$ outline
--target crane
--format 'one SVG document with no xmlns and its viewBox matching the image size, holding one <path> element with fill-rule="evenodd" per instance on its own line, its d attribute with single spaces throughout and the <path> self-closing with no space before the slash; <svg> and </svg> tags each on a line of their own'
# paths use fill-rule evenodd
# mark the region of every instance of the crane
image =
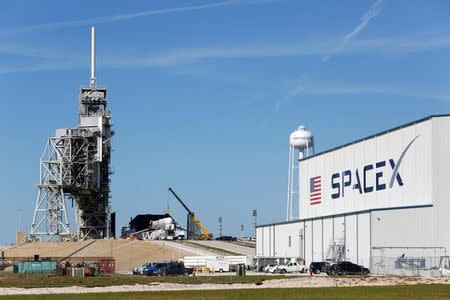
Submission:
<svg viewBox="0 0 450 300">
<path fill-rule="evenodd" d="M 192 234 L 195 240 L 196 239 L 207 240 L 212 239 L 212 234 L 203 226 L 198 218 L 186 205 L 180 198 L 173 190 L 170 186 L 168 190 L 171 192 L 171 193 L 180 203 L 187 212 L 188 214 L 187 227 L 188 235 L 188 239 Z M 198 229 L 200 229 L 201 233 L 200 234 Z"/>
</svg>

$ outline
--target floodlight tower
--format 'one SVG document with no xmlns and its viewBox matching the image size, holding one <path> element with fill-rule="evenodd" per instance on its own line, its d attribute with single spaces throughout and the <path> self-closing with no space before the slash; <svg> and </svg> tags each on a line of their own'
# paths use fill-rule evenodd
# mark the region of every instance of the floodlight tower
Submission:
<svg viewBox="0 0 450 300">
<path fill-rule="evenodd" d="M 300 181 L 299 173 L 298 162 L 305 157 L 309 156 L 310 154 L 314 154 L 314 145 L 312 133 L 303 126 L 301 126 L 291 134 L 289 142 L 290 146 L 289 155 L 289 166 L 288 181 L 287 204 L 287 211 L 286 220 L 289 221 L 293 219 L 293 207 L 294 199 L 298 204 L 298 208 L 300 207 L 299 190 L 299 179 Z"/>
<path fill-rule="evenodd" d="M 79 240 L 107 238 L 114 236 L 113 230 L 115 221 L 111 219 L 111 211 L 109 199 L 110 189 L 110 182 L 111 138 L 114 133 L 111 129 L 112 125 L 111 116 L 107 108 L 107 89 L 97 87 L 95 72 L 95 27 L 91 28 L 91 74 L 89 87 L 80 88 L 79 107 L 79 125 L 75 128 L 69 128 L 57 129 L 54 137 L 50 137 L 41 160 L 40 184 L 38 185 L 39 191 L 35 206 L 30 236 L 37 239 L 43 237 L 59 239 L 63 239 L 70 235 L 69 224 L 65 202 L 69 199 L 75 202 L 77 230 L 75 238 Z"/>
</svg>

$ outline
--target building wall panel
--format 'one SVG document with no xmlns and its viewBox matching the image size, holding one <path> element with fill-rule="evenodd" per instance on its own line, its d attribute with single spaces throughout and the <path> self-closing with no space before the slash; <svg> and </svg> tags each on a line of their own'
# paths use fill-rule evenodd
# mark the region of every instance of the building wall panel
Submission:
<svg viewBox="0 0 450 300">
<path fill-rule="evenodd" d="M 367 267 L 370 265 L 371 247 L 371 232 L 370 217 L 370 213 L 357 214 L 357 258 L 356 263 L 363 265 Z"/>
<path fill-rule="evenodd" d="M 277 257 L 297 257 L 299 254 L 300 240 L 299 235 L 300 237 L 300 223 L 290 223 L 288 224 L 282 224 L 275 227 L 275 248 L 274 255 Z"/>
<path fill-rule="evenodd" d="M 357 260 L 357 215 L 355 214 L 353 215 L 349 215 L 345 217 L 345 230 L 346 228 L 345 237 L 345 260 L 356 262 Z"/>
<path fill-rule="evenodd" d="M 305 236 L 305 259 L 308 265 L 312 260 L 312 250 L 313 244 L 312 240 L 313 236 L 312 226 L 312 221 L 308 220 L 310 221 L 306 221 L 304 226 Z"/>
<path fill-rule="evenodd" d="M 271 249 L 272 242 L 271 239 L 271 235 L 272 227 L 274 226 L 267 226 L 262 228 L 263 245 L 262 250 L 262 256 L 266 256 L 268 257 L 272 256 Z"/>
<path fill-rule="evenodd" d="M 345 228 L 344 217 L 337 217 L 333 218 L 333 227 L 334 233 L 333 231 L 334 241 L 336 242 L 343 241 L 345 233 L 344 234 Z"/>
<path fill-rule="evenodd" d="M 323 255 L 324 259 L 326 259 L 330 245 L 334 242 L 333 222 L 333 217 L 323 218 Z"/>
<path fill-rule="evenodd" d="M 439 246 L 433 238 L 432 232 L 433 232 L 433 207 L 424 207 L 422 208 L 417 208 L 394 210 L 390 210 L 376 211 L 372 212 L 372 241 L 373 247 L 432 247 Z"/>
<path fill-rule="evenodd" d="M 312 228 L 313 234 L 312 240 L 313 244 L 312 251 L 312 260 L 315 261 L 321 261 L 324 259 L 323 256 L 323 252 L 322 245 L 323 247 L 322 229 L 323 231 L 322 224 L 322 219 L 317 219 L 312 222 Z"/>
<path fill-rule="evenodd" d="M 318 217 L 376 209 L 432 205 L 432 161 L 431 157 L 432 141 L 432 119 L 414 124 L 334 150 L 329 152 L 299 161 L 299 169 L 302 179 L 300 183 L 300 219 Z M 321 204 L 310 205 L 310 178 L 321 176 Z"/>
<path fill-rule="evenodd" d="M 256 255 L 259 256 L 263 256 L 263 238 L 263 234 L 264 227 L 257 227 L 256 230 Z"/>
<path fill-rule="evenodd" d="M 435 209 L 433 215 L 435 231 L 434 230 L 435 239 L 439 242 L 441 246 L 446 247 L 448 253 L 450 253 L 450 235 L 448 231 L 450 227 L 450 220 L 449 216 L 450 208 L 450 154 L 450 117 L 435 118 L 433 121 L 434 134 L 432 142 L 434 146 L 433 159 L 434 173 L 429 177 L 432 177 L 434 181 L 433 192 L 435 196 L 435 202 L 434 200 Z"/>
</svg>

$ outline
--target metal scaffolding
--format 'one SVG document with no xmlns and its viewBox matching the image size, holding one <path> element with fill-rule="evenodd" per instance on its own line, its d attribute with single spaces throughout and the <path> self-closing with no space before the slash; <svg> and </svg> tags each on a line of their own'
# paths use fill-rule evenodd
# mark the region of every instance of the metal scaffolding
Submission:
<svg viewBox="0 0 450 300">
<path fill-rule="evenodd" d="M 56 145 L 59 141 L 55 138 L 49 138 L 40 161 L 40 179 L 38 189 L 39 189 L 34 212 L 31 230 L 31 235 L 47 235 L 49 238 L 67 236 L 70 234 L 70 227 L 65 204 L 65 195 L 62 188 L 63 176 L 63 170 L 62 161 Z"/>
<path fill-rule="evenodd" d="M 67 199 L 71 199 L 76 205 L 75 219 L 77 224 L 77 231 L 75 237 L 80 240 L 106 238 L 113 236 L 110 204 L 109 200 L 110 188 L 110 170 L 112 126 L 110 113 L 107 109 L 107 89 L 96 87 L 95 68 L 95 60 L 94 58 L 92 64 L 90 87 L 81 88 L 79 102 L 79 124 L 77 128 L 66 128 L 56 130 L 55 137 L 50 137 L 41 160 L 41 171 L 38 196 L 36 201 L 30 236 L 34 238 L 46 237 L 63 239 L 71 234 L 65 205 Z M 92 29 L 92 54 L 95 58 L 95 31 Z"/>
</svg>

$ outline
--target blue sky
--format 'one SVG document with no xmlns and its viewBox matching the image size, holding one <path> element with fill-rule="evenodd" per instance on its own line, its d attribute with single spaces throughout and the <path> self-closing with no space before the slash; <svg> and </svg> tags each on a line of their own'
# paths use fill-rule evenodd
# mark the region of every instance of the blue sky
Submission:
<svg viewBox="0 0 450 300">
<path fill-rule="evenodd" d="M 10 1 L 2 4 L 0 23 L 0 138 L 3 142 L 0 148 L 0 204 L 2 208 L 0 242 L 13 242 L 18 220 L 18 209 L 22 210 L 22 228 L 28 230 L 31 221 L 39 172 L 39 159 L 47 138 L 58 128 L 77 126 L 78 88 L 89 83 L 90 25 L 97 27 L 97 85 L 107 87 L 116 135 L 113 142 L 112 206 L 118 213 L 118 227 L 125 225 L 130 217 L 140 213 L 159 213 L 169 205 L 179 222 L 186 223 L 183 209 L 168 195 L 167 188 L 171 185 L 212 232 L 217 233 L 217 217 L 224 218 L 224 233 L 238 235 L 240 224 L 244 224 L 247 236 L 251 231 L 251 212 L 258 209 L 258 223 L 284 220 L 285 214 L 288 162 L 288 136 L 301 123 L 312 130 L 319 151 L 429 115 L 450 112 L 450 1 L 269 1 L 259 0 L 225 1 L 200 0 L 196 1 L 39 1 Z"/>
</svg>

